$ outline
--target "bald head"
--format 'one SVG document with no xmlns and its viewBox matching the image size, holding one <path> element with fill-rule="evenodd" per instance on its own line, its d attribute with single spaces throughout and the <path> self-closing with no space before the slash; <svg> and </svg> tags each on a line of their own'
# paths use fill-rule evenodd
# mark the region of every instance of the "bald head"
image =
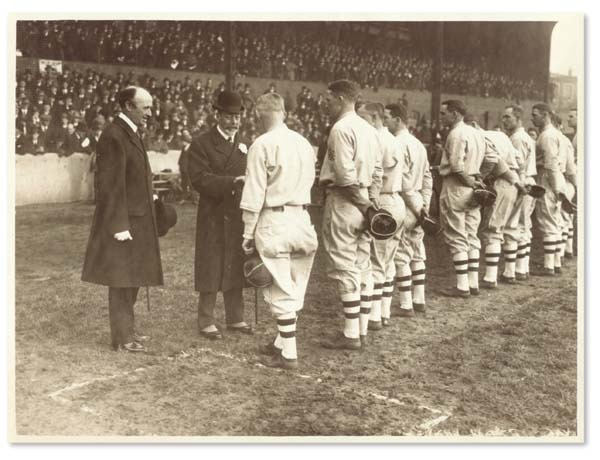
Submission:
<svg viewBox="0 0 600 460">
<path fill-rule="evenodd" d="M 118 102 L 123 112 L 132 122 L 138 126 L 142 126 L 150 118 L 153 101 L 152 97 L 148 91 L 143 88 L 134 86 L 128 86 L 118 93 Z"/>
</svg>

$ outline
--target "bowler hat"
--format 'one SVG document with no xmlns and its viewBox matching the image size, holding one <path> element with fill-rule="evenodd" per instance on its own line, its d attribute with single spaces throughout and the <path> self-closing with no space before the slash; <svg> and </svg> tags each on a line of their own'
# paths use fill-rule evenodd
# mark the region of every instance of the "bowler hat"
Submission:
<svg viewBox="0 0 600 460">
<path fill-rule="evenodd" d="M 177 214 L 175 209 L 173 206 L 163 203 L 163 201 L 159 199 L 154 201 L 155 206 L 157 229 L 158 236 L 161 237 L 167 234 L 170 228 L 174 226 L 177 222 Z"/>
<path fill-rule="evenodd" d="M 217 98 L 216 103 L 212 106 L 217 110 L 225 112 L 232 114 L 238 114 L 245 110 L 244 109 L 241 96 L 236 92 L 229 91 L 225 90 L 220 93 Z"/>
</svg>

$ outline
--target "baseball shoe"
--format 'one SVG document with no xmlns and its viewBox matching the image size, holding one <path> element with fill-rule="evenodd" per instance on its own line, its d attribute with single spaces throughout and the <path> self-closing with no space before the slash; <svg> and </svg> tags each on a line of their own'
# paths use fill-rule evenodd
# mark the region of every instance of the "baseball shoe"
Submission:
<svg viewBox="0 0 600 460">
<path fill-rule="evenodd" d="M 482 280 L 481 281 L 481 286 L 486 289 L 496 289 L 497 287 L 497 282 L 495 281 L 488 281 L 484 279 Z"/>
<path fill-rule="evenodd" d="M 480 293 L 479 288 L 470 288 L 470 295 L 474 296 L 478 296 Z"/>
<path fill-rule="evenodd" d="M 548 276 L 552 277 L 555 276 L 555 269 L 553 268 L 548 268 L 544 267 L 541 271 L 536 273 L 537 276 Z"/>
<path fill-rule="evenodd" d="M 516 272 L 515 275 L 515 279 L 518 281 L 526 281 L 528 278 L 528 274 L 526 273 L 520 273 Z"/>
<path fill-rule="evenodd" d="M 574 254 L 570 252 L 565 252 L 564 256 L 566 260 L 567 259 L 572 259 L 574 258 Z"/>
<path fill-rule="evenodd" d="M 562 272 L 562 267 L 556 267 L 555 266 L 554 271 L 556 275 L 560 275 Z"/>
<path fill-rule="evenodd" d="M 381 323 L 383 327 L 388 327 L 390 324 L 390 318 L 382 318 L 382 319 Z"/>
<path fill-rule="evenodd" d="M 361 350 L 361 342 L 359 338 L 349 338 L 345 336 L 342 332 L 341 332 L 332 339 L 321 342 L 321 346 L 328 349 L 338 349 L 357 350 Z"/>
<path fill-rule="evenodd" d="M 259 346 L 258 349 L 259 354 L 271 356 L 274 356 L 282 353 L 282 349 L 279 348 L 274 345 L 274 342 L 269 342 L 269 343 L 262 345 Z"/>
<path fill-rule="evenodd" d="M 367 344 L 367 335 L 360 335 L 360 340 L 361 348 L 366 348 Z"/>
<path fill-rule="evenodd" d="M 375 331 L 381 330 L 383 326 L 381 321 L 373 321 L 369 320 L 368 323 L 368 330 Z"/>
<path fill-rule="evenodd" d="M 426 307 L 425 303 L 413 303 L 413 308 L 414 312 L 418 312 L 422 313 L 426 312 Z"/>
<path fill-rule="evenodd" d="M 443 295 L 450 297 L 469 298 L 470 296 L 470 291 L 468 290 L 464 290 L 458 289 L 455 285 L 451 290 L 443 292 Z"/>
<path fill-rule="evenodd" d="M 130 343 L 113 345 L 113 349 L 116 351 L 123 351 L 135 353 L 143 353 L 147 351 L 146 347 L 140 343 L 135 341 Z"/>
<path fill-rule="evenodd" d="M 280 368 L 288 370 L 292 370 L 297 369 L 298 365 L 297 359 L 289 359 L 285 358 L 281 353 L 276 355 L 263 357 L 260 359 L 260 363 L 267 367 L 272 368 Z"/>
<path fill-rule="evenodd" d="M 510 284 L 515 284 L 516 280 L 516 277 L 509 277 L 502 275 L 500 275 L 499 280 L 501 283 Z"/>
<path fill-rule="evenodd" d="M 414 309 L 412 308 L 406 309 L 408 308 L 399 308 L 394 316 L 399 317 L 414 317 L 415 315 Z"/>
</svg>

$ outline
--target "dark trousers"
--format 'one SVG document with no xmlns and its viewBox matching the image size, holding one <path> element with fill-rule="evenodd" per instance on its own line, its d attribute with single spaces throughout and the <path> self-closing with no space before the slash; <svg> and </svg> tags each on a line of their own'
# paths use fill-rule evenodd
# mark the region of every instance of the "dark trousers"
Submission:
<svg viewBox="0 0 600 460">
<path fill-rule="evenodd" d="M 223 292 L 225 311 L 226 324 L 233 324 L 244 321 L 243 310 L 243 300 L 242 289 L 233 289 Z M 214 309 L 216 302 L 217 292 L 200 292 L 198 308 L 198 326 L 200 330 L 215 324 Z"/>
<path fill-rule="evenodd" d="M 111 344 L 114 346 L 129 343 L 133 341 L 134 329 L 134 305 L 136 301 L 139 289 L 138 287 L 129 287 L 125 288 L 109 287 L 109 317 L 111 333 Z"/>
</svg>

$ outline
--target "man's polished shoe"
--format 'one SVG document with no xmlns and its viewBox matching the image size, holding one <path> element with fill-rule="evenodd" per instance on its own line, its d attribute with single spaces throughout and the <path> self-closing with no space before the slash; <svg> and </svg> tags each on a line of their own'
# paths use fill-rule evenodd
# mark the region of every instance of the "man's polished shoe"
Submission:
<svg viewBox="0 0 600 460">
<path fill-rule="evenodd" d="M 423 313 L 426 312 L 426 307 L 425 303 L 414 303 L 413 301 L 413 309 L 416 313 L 417 312 Z"/>
<path fill-rule="evenodd" d="M 368 330 L 375 331 L 381 330 L 383 326 L 381 321 L 375 321 L 369 320 L 368 323 Z"/>
<path fill-rule="evenodd" d="M 329 349 L 338 349 L 357 350 L 361 350 L 361 342 L 359 338 L 348 338 L 341 332 L 332 339 L 321 342 L 322 347 Z"/>
<path fill-rule="evenodd" d="M 253 334 L 253 330 L 251 326 L 250 326 L 246 324 L 238 326 L 233 326 L 227 325 L 227 330 L 241 333 L 250 335 Z"/>
<path fill-rule="evenodd" d="M 484 279 L 482 280 L 481 281 L 481 286 L 486 289 L 496 289 L 497 287 L 497 282 L 495 281 L 488 281 Z"/>
<path fill-rule="evenodd" d="M 118 351 L 123 351 L 135 353 L 142 353 L 147 351 L 146 347 L 140 343 L 135 341 L 124 344 L 113 344 L 113 350 Z"/>
<path fill-rule="evenodd" d="M 515 275 L 515 279 L 518 281 L 525 281 L 529 279 L 528 273 L 522 273 L 516 272 Z"/>
<path fill-rule="evenodd" d="M 399 308 L 396 312 L 395 317 L 414 317 L 415 315 L 413 308 Z"/>
<path fill-rule="evenodd" d="M 217 329 L 218 330 L 210 331 L 206 331 L 200 330 L 199 332 L 200 336 L 214 341 L 217 340 L 222 340 L 223 336 L 221 332 Z"/>
<path fill-rule="evenodd" d="M 150 336 L 146 335 L 138 334 L 139 333 L 134 333 L 133 336 L 133 340 L 136 342 L 144 342 L 150 340 Z"/>
<path fill-rule="evenodd" d="M 471 293 L 469 294 L 473 296 L 477 296 L 481 293 L 480 292 L 479 288 L 470 288 L 469 292 Z"/>
<path fill-rule="evenodd" d="M 500 275 L 499 280 L 501 283 L 510 284 L 515 284 L 516 282 L 516 277 L 509 277 L 502 275 Z"/>
<path fill-rule="evenodd" d="M 262 345 L 259 346 L 258 349 L 259 354 L 270 356 L 274 356 L 282 353 L 282 349 L 279 348 L 274 345 L 274 342 L 269 342 L 269 343 Z"/>
<path fill-rule="evenodd" d="M 272 368 L 279 368 L 289 370 L 293 370 L 297 369 L 298 365 L 297 359 L 289 359 L 285 358 L 281 353 L 276 355 L 263 357 L 260 359 L 260 363 L 267 367 Z"/>
</svg>

